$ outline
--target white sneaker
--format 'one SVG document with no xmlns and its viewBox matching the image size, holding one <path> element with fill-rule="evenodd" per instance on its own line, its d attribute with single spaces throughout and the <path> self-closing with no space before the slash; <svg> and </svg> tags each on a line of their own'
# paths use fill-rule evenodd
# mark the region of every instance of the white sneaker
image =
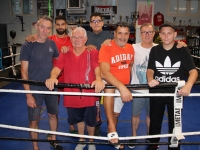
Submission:
<svg viewBox="0 0 200 150">
<path fill-rule="evenodd" d="M 95 145 L 91 144 L 89 145 L 88 146 L 88 150 L 96 150 L 96 149 Z"/>
<path fill-rule="evenodd" d="M 75 148 L 75 150 L 83 150 L 86 145 L 87 144 L 78 144 Z"/>
</svg>

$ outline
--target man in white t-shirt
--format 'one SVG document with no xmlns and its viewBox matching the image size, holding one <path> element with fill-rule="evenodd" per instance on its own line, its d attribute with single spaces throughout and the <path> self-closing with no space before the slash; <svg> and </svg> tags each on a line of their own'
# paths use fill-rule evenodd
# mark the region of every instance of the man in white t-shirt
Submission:
<svg viewBox="0 0 200 150">
<path fill-rule="evenodd" d="M 134 49 L 135 54 L 134 55 L 134 63 L 132 69 L 131 85 L 132 84 L 147 84 L 146 73 L 148 63 L 149 55 L 151 48 L 158 44 L 153 43 L 153 39 L 155 34 L 155 30 L 153 25 L 149 23 L 144 23 L 140 28 L 140 33 L 142 41 L 141 43 L 134 44 L 132 45 Z M 136 136 L 137 134 L 137 130 L 139 125 L 140 119 L 140 115 L 144 107 L 146 111 L 146 116 L 147 136 L 149 133 L 150 119 L 149 115 L 150 111 L 150 107 L 149 98 L 144 97 L 142 98 L 135 98 L 132 102 L 133 107 L 132 108 L 132 136 Z M 120 97 L 115 97 L 114 110 L 114 116 L 116 121 L 117 121 L 124 104 L 121 99 Z M 149 89 L 139 89 L 141 90 L 131 91 L 134 93 L 149 93 Z M 179 48 L 183 46 L 188 46 L 183 42 L 178 42 L 177 48 L 178 47 Z M 107 40 L 103 43 L 106 45 L 111 45 L 110 40 Z M 133 144 L 129 144 L 128 146 L 129 148 L 133 148 L 136 146 Z M 135 140 L 130 140 L 130 142 L 134 143 L 137 141 Z M 118 93 L 117 89 L 115 93 Z"/>
<path fill-rule="evenodd" d="M 146 73 L 148 62 L 150 50 L 154 45 L 158 45 L 152 42 L 155 34 L 154 26 L 153 25 L 149 23 L 144 23 L 140 28 L 140 33 L 142 41 L 141 43 L 133 44 L 134 50 L 135 50 L 134 63 L 132 69 L 132 77 L 131 84 L 147 84 Z M 137 135 L 137 130 L 140 120 L 140 115 L 142 111 L 143 108 L 145 108 L 146 112 L 146 117 L 147 135 L 149 132 L 150 119 L 149 117 L 150 107 L 149 102 L 149 98 L 144 97 L 142 98 L 134 98 L 133 102 L 132 103 L 132 135 L 135 136 Z M 133 93 L 139 92 L 140 93 L 149 93 L 149 90 L 147 89 L 140 89 L 142 90 L 133 91 Z M 136 146 L 134 145 L 129 145 L 129 148 L 133 148 Z M 137 140 L 131 140 L 133 143 Z"/>
<path fill-rule="evenodd" d="M 153 39 L 155 34 L 155 30 L 153 25 L 149 23 L 144 23 L 140 28 L 140 33 L 142 41 L 141 43 L 134 44 L 132 45 L 134 49 L 135 53 L 134 58 L 134 63 L 132 69 L 132 75 L 131 84 L 147 84 L 146 72 L 148 64 L 150 49 L 154 46 L 158 44 L 153 43 Z M 144 107 L 146 111 L 146 119 L 147 135 L 149 134 L 150 120 L 150 116 L 149 118 L 150 112 L 150 102 L 149 98 L 144 97 L 142 98 L 135 98 L 132 102 L 132 135 L 135 136 L 137 135 L 137 131 L 140 121 L 140 115 L 142 111 Z M 139 90 L 133 91 L 133 93 L 149 93 L 149 89 L 141 89 Z M 177 48 L 179 48 L 183 46 L 188 46 L 183 42 L 178 42 Z M 136 146 L 133 144 L 128 145 L 129 148 L 133 148 Z M 137 141 L 135 140 L 129 140 L 133 143 Z"/>
</svg>

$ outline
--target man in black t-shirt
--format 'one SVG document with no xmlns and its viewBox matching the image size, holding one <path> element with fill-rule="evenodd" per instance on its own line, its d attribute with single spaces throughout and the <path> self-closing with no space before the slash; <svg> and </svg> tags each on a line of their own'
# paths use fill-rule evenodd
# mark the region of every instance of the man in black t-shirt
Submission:
<svg viewBox="0 0 200 150">
<path fill-rule="evenodd" d="M 161 38 L 163 43 L 160 45 L 152 47 L 149 57 L 147 72 L 147 77 L 148 83 L 150 87 L 154 87 L 160 83 L 167 83 L 176 82 L 184 79 L 184 73 L 185 71 L 189 73 L 188 80 L 184 87 L 179 90 L 178 95 L 185 96 L 189 95 L 190 91 L 198 76 L 197 70 L 195 69 L 195 65 L 189 51 L 188 47 L 182 47 L 181 49 L 177 49 L 174 40 L 177 34 L 173 25 L 169 23 L 163 23 L 159 28 L 159 34 Z M 163 117 L 164 116 L 165 106 L 167 106 L 169 119 L 169 133 L 173 133 L 174 123 L 174 97 L 161 97 L 163 98 L 155 97 L 150 97 L 150 128 L 149 135 L 156 135 L 161 133 L 161 129 Z M 174 88 L 153 88 L 148 91 L 151 93 L 172 93 L 176 92 Z M 158 145 L 152 145 L 147 148 L 149 150 L 158 150 Z M 150 142 L 159 142 L 159 138 L 150 139 Z M 180 150 L 180 146 L 174 148 L 168 147 L 169 150 Z"/>
</svg>

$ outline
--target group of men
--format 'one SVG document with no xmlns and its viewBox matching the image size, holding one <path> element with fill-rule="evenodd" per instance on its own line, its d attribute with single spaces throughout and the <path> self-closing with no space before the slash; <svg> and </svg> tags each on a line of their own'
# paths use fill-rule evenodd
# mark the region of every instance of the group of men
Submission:
<svg viewBox="0 0 200 150">
<path fill-rule="evenodd" d="M 136 91 L 131 91 L 124 85 L 129 83 L 136 84 L 147 84 L 151 87 L 157 86 L 162 81 L 158 79 L 163 76 L 167 77 L 169 76 L 182 80 L 184 76 L 183 71 L 189 72 L 189 77 L 187 83 L 178 93 L 183 96 L 188 95 L 197 77 L 197 72 L 193 61 L 187 47 L 178 48 L 174 41 L 176 34 L 174 26 L 168 23 L 161 25 L 159 29 L 159 33 L 163 43 L 162 45 L 157 45 L 153 43 L 153 39 L 155 32 L 153 25 L 148 23 L 143 24 L 140 29 L 142 41 L 141 43 L 131 45 L 127 43 L 129 38 L 130 33 L 128 24 L 124 22 L 117 23 L 114 34 L 102 30 L 103 25 L 103 21 L 100 14 L 92 14 L 90 18 L 90 25 L 93 31 L 88 33 L 81 27 L 75 28 L 72 32 L 71 37 L 67 37 L 66 32 L 67 23 L 65 18 L 59 17 L 55 18 L 55 26 L 57 33 L 52 40 L 48 39 L 48 35 L 52 27 L 52 21 L 50 17 L 45 16 L 38 20 L 36 27 L 37 27 L 36 42 L 32 43 L 26 42 L 23 46 L 20 54 L 22 78 L 27 80 L 29 79 L 33 80 L 46 81 L 46 87 L 40 87 L 24 84 L 24 90 L 40 90 L 42 91 L 55 90 L 54 85 L 60 82 L 83 84 L 90 84 L 95 89 L 83 89 L 82 92 L 101 92 L 103 89 L 105 93 L 120 93 L 120 97 L 105 96 L 103 104 L 107 119 L 108 127 L 107 131 L 110 144 L 114 145 L 117 149 L 124 149 L 124 145 L 120 145 L 118 139 L 118 135 L 116 131 L 117 119 L 123 107 L 123 103 L 133 100 L 132 121 L 133 136 L 136 136 L 137 129 L 139 124 L 139 117 L 143 108 L 146 107 L 146 114 L 147 134 L 153 135 L 160 134 L 163 115 L 165 105 L 168 106 L 169 122 L 170 126 L 169 131 L 171 134 L 174 127 L 173 104 L 173 99 L 169 98 L 162 100 L 158 98 L 132 98 L 132 94 Z M 73 130 L 76 123 L 79 134 L 84 134 L 85 124 L 89 135 L 99 135 L 99 133 L 95 134 L 95 125 L 99 132 L 101 121 L 99 113 L 99 97 L 79 96 L 64 96 L 64 105 L 67 109 L 68 117 L 68 122 Z M 58 122 L 57 113 L 58 115 L 58 103 L 57 96 L 47 95 L 26 94 L 27 100 L 30 128 L 38 129 L 38 127 L 42 102 L 45 101 L 49 118 L 50 128 L 53 132 L 57 130 Z M 168 67 L 176 62 L 180 62 L 177 71 L 163 75 L 158 69 L 158 62 Z M 49 144 L 54 148 L 60 150 L 64 148 L 54 141 Z M 117 89 L 104 89 L 106 83 L 114 85 Z M 74 150 L 81 150 L 87 145 L 83 144 L 78 144 Z M 150 89 L 150 91 L 155 93 L 166 92 L 161 89 Z M 30 132 L 31 138 L 37 139 L 39 135 L 35 132 Z M 33 150 L 39 150 L 38 142 L 33 142 Z M 64 91 L 77 92 L 79 89 L 65 88 Z M 93 45 L 98 48 L 89 50 L 85 45 Z M 149 150 L 157 150 L 158 146 L 154 145 L 147 148 Z M 88 150 L 96 150 L 95 145 L 88 145 Z M 150 139 L 149 142 L 158 142 L 160 139 Z M 56 140 L 56 136 L 52 134 L 50 140 Z M 134 148 L 134 144 L 130 144 L 128 148 Z M 174 92 L 173 89 L 168 89 L 168 93 Z M 67 48 L 68 52 L 60 52 Z M 149 92 L 145 89 L 139 92 Z M 80 142 L 86 139 L 80 138 Z M 105 41 L 108 39 L 113 39 L 110 41 Z M 175 57 L 177 53 L 180 57 Z M 55 60 L 53 68 L 53 60 Z M 135 143 L 135 140 L 130 141 Z M 104 44 L 101 48 L 102 42 Z"/>
</svg>

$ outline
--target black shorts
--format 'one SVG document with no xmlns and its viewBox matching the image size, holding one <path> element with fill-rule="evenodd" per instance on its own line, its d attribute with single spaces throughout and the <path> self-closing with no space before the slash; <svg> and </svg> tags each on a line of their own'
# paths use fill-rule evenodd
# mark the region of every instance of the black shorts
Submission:
<svg viewBox="0 0 200 150">
<path fill-rule="evenodd" d="M 96 124 L 97 109 L 95 105 L 93 106 L 86 107 L 80 108 L 75 108 L 67 107 L 68 117 L 68 123 L 71 124 L 76 124 L 80 122 L 85 122 L 87 126 L 94 127 Z"/>
</svg>

